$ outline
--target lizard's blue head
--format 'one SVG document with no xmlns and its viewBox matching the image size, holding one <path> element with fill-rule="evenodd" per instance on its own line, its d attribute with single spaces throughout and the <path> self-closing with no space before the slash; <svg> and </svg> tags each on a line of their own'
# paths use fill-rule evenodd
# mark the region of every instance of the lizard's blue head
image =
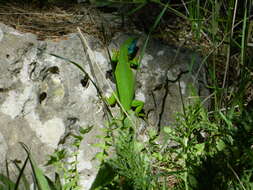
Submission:
<svg viewBox="0 0 253 190">
<path fill-rule="evenodd" d="M 129 54 L 130 55 L 136 52 L 138 48 L 137 45 L 137 41 L 138 41 L 136 37 L 135 40 L 134 38 L 128 48 L 128 52 Z"/>
<path fill-rule="evenodd" d="M 134 38 L 128 48 L 128 52 L 129 58 L 130 60 L 134 58 L 136 55 L 139 49 L 137 46 L 138 39 L 136 38 Z"/>
</svg>

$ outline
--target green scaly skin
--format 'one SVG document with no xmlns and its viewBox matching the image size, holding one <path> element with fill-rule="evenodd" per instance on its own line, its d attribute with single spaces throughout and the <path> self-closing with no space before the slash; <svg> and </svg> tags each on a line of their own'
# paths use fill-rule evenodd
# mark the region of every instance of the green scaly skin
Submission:
<svg viewBox="0 0 253 190">
<path fill-rule="evenodd" d="M 135 84 L 136 82 L 135 75 L 132 70 L 131 66 L 139 66 L 137 58 L 130 60 L 129 59 L 128 47 L 129 47 L 135 38 L 129 38 L 121 46 L 119 51 L 114 53 L 112 57 L 112 61 L 117 63 L 114 74 L 116 82 L 116 89 L 117 89 L 116 93 L 121 104 L 123 108 L 126 112 L 128 112 L 133 108 L 131 107 L 135 107 L 135 112 L 137 116 L 138 116 L 144 105 L 144 103 L 143 102 L 138 100 L 134 100 L 135 92 Z M 108 100 L 109 104 L 112 105 L 116 103 L 116 97 L 112 95 Z"/>
</svg>

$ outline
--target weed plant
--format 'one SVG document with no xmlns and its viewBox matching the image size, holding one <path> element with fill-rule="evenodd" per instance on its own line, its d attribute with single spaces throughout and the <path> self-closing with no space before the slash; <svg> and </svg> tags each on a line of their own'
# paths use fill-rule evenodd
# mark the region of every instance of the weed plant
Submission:
<svg viewBox="0 0 253 190">
<path fill-rule="evenodd" d="M 154 139 L 149 139 L 149 146 L 145 145 L 146 154 L 148 162 L 142 165 L 149 165 L 151 171 L 147 173 L 147 178 L 149 175 L 149 186 L 144 186 L 140 187 L 134 183 L 134 172 L 127 172 L 130 167 L 125 167 L 125 174 L 119 168 L 121 164 L 117 161 L 123 155 L 132 154 L 127 156 L 133 158 L 126 163 L 131 163 L 134 159 L 136 155 L 129 149 L 113 161 L 118 165 L 112 164 L 110 166 L 115 168 L 119 175 L 133 182 L 131 189 L 234 189 L 252 189 L 252 140 L 251 136 L 252 124 L 252 99 L 249 98 L 249 89 L 252 89 L 252 56 L 250 52 L 249 39 L 252 39 L 251 11 L 252 1 L 239 1 L 235 0 L 225 1 L 207 0 L 205 1 L 193 0 L 191 1 L 181 1 L 185 11 L 181 9 L 177 10 L 168 4 L 164 5 L 164 1 L 151 1 L 160 5 L 180 17 L 191 23 L 191 31 L 198 40 L 205 39 L 208 44 L 208 51 L 203 51 L 203 64 L 207 67 L 209 75 L 209 88 L 211 92 L 210 100 L 211 98 L 212 108 L 207 111 L 200 100 L 192 104 L 187 106 L 183 114 L 178 114 L 176 121 L 172 126 L 168 126 L 163 129 L 167 135 L 166 140 L 162 146 L 155 143 Z M 124 1 L 124 3 L 129 3 L 144 4 L 148 1 Z M 136 173 L 140 167 L 135 167 Z M 161 19 L 162 13 L 157 18 Z M 143 176 L 139 177 L 145 181 Z M 153 26 L 158 26 L 156 22 Z M 137 6 L 136 10 L 141 6 Z M 111 159 L 108 163 L 112 163 Z"/>
<path fill-rule="evenodd" d="M 33 157 L 31 151 L 24 143 L 20 143 L 23 148 L 27 152 L 27 157 L 21 167 L 16 163 L 14 163 L 18 170 L 17 174 L 17 179 L 13 180 L 10 176 L 8 170 L 8 166 L 6 163 L 6 167 L 7 171 L 6 174 L 0 174 L 0 190 L 28 190 L 32 189 L 45 190 L 79 190 L 80 188 L 78 183 L 79 179 L 79 175 L 77 165 L 78 164 L 77 157 L 80 144 L 83 139 L 83 135 L 89 132 L 93 126 L 85 128 L 80 127 L 78 134 L 69 134 L 73 139 L 73 143 L 69 146 L 71 146 L 77 150 L 72 153 L 68 153 L 65 149 L 57 150 L 51 155 L 46 165 L 50 165 L 54 166 L 55 170 L 55 179 L 53 180 L 47 177 L 39 167 Z M 27 166 L 28 161 L 30 164 L 32 169 L 33 185 L 29 184 L 28 180 L 28 176 L 26 176 L 24 172 Z"/>
</svg>

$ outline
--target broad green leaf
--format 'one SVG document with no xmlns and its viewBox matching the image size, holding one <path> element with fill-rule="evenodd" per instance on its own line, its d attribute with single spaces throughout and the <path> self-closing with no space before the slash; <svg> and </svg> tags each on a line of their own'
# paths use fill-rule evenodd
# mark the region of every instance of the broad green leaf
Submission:
<svg viewBox="0 0 253 190">
<path fill-rule="evenodd" d="M 104 162 L 106 163 L 102 163 L 99 170 L 97 175 L 90 189 L 91 190 L 95 190 L 97 188 L 102 187 L 108 184 L 113 180 L 116 175 L 116 172 L 108 163 Z"/>
<path fill-rule="evenodd" d="M 25 150 L 29 158 L 29 159 L 33 172 L 34 175 L 38 186 L 39 188 L 39 190 L 50 190 L 49 184 L 48 184 L 47 180 L 42 171 L 37 165 L 35 161 L 33 159 L 28 148 L 24 143 L 20 143 Z"/>
</svg>

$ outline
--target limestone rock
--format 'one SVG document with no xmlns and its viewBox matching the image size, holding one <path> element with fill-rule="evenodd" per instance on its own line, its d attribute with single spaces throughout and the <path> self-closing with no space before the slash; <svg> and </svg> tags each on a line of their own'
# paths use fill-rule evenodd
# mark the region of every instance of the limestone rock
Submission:
<svg viewBox="0 0 253 190">
<path fill-rule="evenodd" d="M 81 81 L 83 75 L 77 68 L 65 61 L 48 54 L 50 52 L 70 59 L 80 64 L 84 64 L 84 67 L 88 70 L 87 64 L 79 38 L 76 34 L 69 35 L 67 40 L 63 40 L 58 42 L 50 41 L 43 42 L 36 40 L 36 36 L 31 34 L 22 34 L 17 31 L 0 23 L 1 38 L 0 39 L 0 102 L 0 145 L 1 155 L 0 159 L 1 171 L 5 168 L 5 159 L 11 160 L 18 159 L 24 162 L 25 156 L 25 152 L 17 142 L 24 142 L 31 150 L 37 162 L 42 166 L 47 161 L 48 157 L 59 145 L 60 140 L 63 139 L 71 126 L 70 122 L 73 117 L 78 121 L 78 126 L 85 127 L 92 125 L 96 126 L 84 139 L 80 156 L 80 161 L 81 175 L 86 181 L 84 189 L 88 189 L 92 181 L 96 174 L 98 163 L 91 160 L 99 150 L 91 145 L 98 142 L 96 135 L 101 134 L 101 129 L 104 125 L 103 114 L 101 109 L 101 103 L 98 98 L 96 90 L 93 85 L 89 84 L 86 88 L 82 86 Z"/>
</svg>

